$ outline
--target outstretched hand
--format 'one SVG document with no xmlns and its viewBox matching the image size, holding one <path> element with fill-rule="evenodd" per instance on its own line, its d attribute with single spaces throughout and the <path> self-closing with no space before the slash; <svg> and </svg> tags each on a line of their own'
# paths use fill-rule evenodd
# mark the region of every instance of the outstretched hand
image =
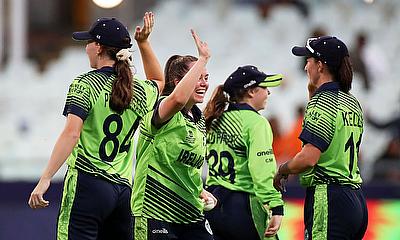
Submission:
<svg viewBox="0 0 400 240">
<path fill-rule="evenodd" d="M 193 29 L 191 29 L 191 33 L 194 39 L 199 54 L 199 58 L 203 58 L 206 60 L 208 60 L 210 58 L 211 54 L 207 43 L 202 41 L 201 40 L 197 34 Z"/>
<path fill-rule="evenodd" d="M 151 12 L 146 12 L 143 18 L 143 27 L 138 26 L 136 27 L 134 37 L 137 42 L 143 42 L 147 40 L 151 32 L 154 25 L 154 14 Z"/>
</svg>

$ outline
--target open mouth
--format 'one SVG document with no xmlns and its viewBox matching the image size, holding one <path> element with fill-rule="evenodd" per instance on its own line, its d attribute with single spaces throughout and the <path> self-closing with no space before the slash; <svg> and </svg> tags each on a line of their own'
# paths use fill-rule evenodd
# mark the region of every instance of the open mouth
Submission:
<svg viewBox="0 0 400 240">
<path fill-rule="evenodd" d="M 204 95 L 206 91 L 205 89 L 199 89 L 194 92 L 199 95 Z"/>
</svg>

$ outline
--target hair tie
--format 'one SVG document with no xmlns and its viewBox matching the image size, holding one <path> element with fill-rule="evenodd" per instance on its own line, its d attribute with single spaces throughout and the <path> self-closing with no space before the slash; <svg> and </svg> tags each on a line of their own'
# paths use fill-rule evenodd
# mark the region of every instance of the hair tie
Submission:
<svg viewBox="0 0 400 240">
<path fill-rule="evenodd" d="M 117 60 L 120 61 L 127 61 L 131 67 L 132 65 L 132 52 L 128 49 L 121 49 L 116 55 Z"/>
</svg>

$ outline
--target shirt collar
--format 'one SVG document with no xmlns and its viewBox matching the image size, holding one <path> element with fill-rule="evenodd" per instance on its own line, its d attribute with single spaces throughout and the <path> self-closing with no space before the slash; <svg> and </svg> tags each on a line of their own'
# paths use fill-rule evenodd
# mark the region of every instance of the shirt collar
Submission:
<svg viewBox="0 0 400 240">
<path fill-rule="evenodd" d="M 101 68 L 96 70 L 95 71 L 106 74 L 108 76 L 112 76 L 110 75 L 115 74 L 115 69 L 113 67 L 109 66 L 105 66 Z"/>
<path fill-rule="evenodd" d="M 253 111 L 259 113 L 256 110 L 246 103 L 230 103 L 228 107 L 227 111 L 240 110 L 248 110 Z"/>
<path fill-rule="evenodd" d="M 188 114 L 185 110 L 186 109 L 182 109 L 181 112 L 186 118 L 188 118 L 194 122 L 198 122 L 201 119 L 202 115 L 202 111 L 196 106 L 198 105 L 193 105 L 192 109 L 191 107 L 191 112 L 193 116 L 193 117 Z"/>
<path fill-rule="evenodd" d="M 328 82 L 323 84 L 317 89 L 315 93 L 321 92 L 324 91 L 333 91 L 340 90 L 340 86 L 338 82 L 335 82 L 331 81 L 333 82 Z"/>
</svg>

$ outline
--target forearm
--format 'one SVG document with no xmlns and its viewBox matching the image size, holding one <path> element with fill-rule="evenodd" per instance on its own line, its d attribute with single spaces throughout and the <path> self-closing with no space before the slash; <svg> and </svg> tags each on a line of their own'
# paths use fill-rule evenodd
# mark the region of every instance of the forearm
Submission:
<svg viewBox="0 0 400 240">
<path fill-rule="evenodd" d="M 296 174 L 301 173 L 311 168 L 316 165 L 319 159 L 321 152 L 317 148 L 310 144 L 306 144 L 299 153 L 297 153 L 293 159 L 286 162 L 280 166 L 278 170 L 278 174 L 283 175 Z"/>
<path fill-rule="evenodd" d="M 204 68 L 207 62 L 207 60 L 203 58 L 199 58 L 199 59 L 189 71 L 183 78 L 176 86 L 174 90 L 169 96 L 162 100 L 158 109 L 158 115 L 156 120 L 155 118 L 156 124 L 163 123 L 172 117 L 176 113 L 183 109 L 187 103 L 193 92 Z"/>
<path fill-rule="evenodd" d="M 143 65 L 146 76 L 147 79 L 156 81 L 158 85 L 160 92 L 163 90 L 165 81 L 164 82 L 164 77 L 162 69 L 157 57 L 156 56 L 151 46 L 150 42 L 146 40 L 147 41 L 144 41 L 138 42 L 139 49 L 141 54 Z"/>
<path fill-rule="evenodd" d="M 57 140 L 46 168 L 41 177 L 41 179 L 51 179 L 64 163 L 68 157 L 71 153 L 79 138 L 79 137 L 73 135 L 65 132 L 66 131 L 63 131 Z"/>
</svg>

